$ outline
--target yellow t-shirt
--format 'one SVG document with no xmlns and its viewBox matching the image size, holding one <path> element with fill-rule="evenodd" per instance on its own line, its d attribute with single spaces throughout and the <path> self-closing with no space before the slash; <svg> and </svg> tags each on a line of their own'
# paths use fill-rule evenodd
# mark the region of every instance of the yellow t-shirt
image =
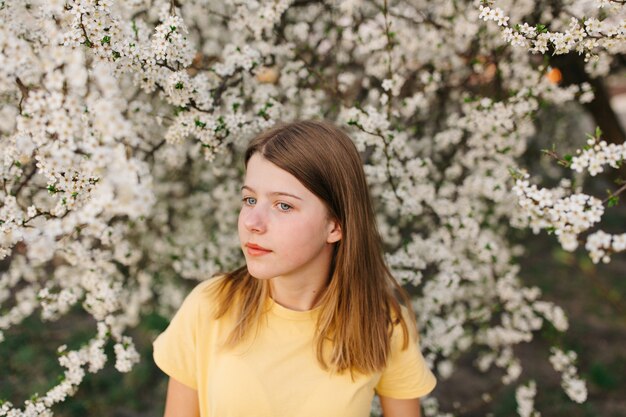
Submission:
<svg viewBox="0 0 626 417">
<path fill-rule="evenodd" d="M 355 381 L 351 380 L 350 373 L 332 374 L 322 369 L 317 360 L 314 339 L 315 321 L 319 308 L 308 311 L 296 311 L 288 309 L 270 300 L 271 306 L 255 338 L 250 338 L 234 349 L 229 350 L 218 346 L 228 334 L 233 323 L 229 315 L 218 320 L 213 319 L 212 301 L 205 289 L 218 282 L 219 278 L 199 283 L 186 298 L 166 329 L 153 343 L 155 363 L 169 376 L 198 391 L 200 417 L 369 417 L 374 391 L 383 396 L 403 399 L 420 397 L 431 392 L 437 382 L 420 354 L 417 332 L 413 332 L 408 348 L 402 351 L 402 332 L 398 325 L 392 337 L 392 350 L 388 364 L 383 371 L 367 376 L 355 374 Z"/>
</svg>

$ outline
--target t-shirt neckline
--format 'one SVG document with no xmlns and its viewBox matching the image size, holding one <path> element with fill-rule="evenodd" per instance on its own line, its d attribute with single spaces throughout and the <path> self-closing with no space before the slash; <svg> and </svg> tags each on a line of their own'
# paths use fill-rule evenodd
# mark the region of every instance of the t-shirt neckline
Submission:
<svg viewBox="0 0 626 417">
<path fill-rule="evenodd" d="M 292 320 L 302 320 L 302 321 L 315 319 L 321 310 L 321 304 L 312 309 L 303 311 L 293 310 L 283 306 L 276 302 L 270 297 L 268 297 L 269 308 L 270 312 L 280 317 Z"/>
</svg>

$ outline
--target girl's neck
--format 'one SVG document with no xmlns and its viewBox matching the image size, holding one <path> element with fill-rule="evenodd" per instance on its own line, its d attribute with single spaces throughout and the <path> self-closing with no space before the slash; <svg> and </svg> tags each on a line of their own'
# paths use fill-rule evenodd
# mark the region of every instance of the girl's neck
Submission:
<svg viewBox="0 0 626 417">
<path fill-rule="evenodd" d="M 324 292 L 328 283 L 328 279 L 310 280 L 300 280 L 289 277 L 275 277 L 270 280 L 271 296 L 274 301 L 284 307 L 296 311 L 305 311 L 310 310 L 316 307 Z"/>
</svg>

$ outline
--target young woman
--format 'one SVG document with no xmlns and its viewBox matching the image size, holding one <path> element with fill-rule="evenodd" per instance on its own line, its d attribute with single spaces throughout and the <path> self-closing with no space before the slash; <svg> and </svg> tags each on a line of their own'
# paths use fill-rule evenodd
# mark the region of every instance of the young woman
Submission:
<svg viewBox="0 0 626 417">
<path fill-rule="evenodd" d="M 238 227 L 239 237 L 246 262 L 245 266 L 219 277 L 202 282 L 189 294 L 167 328 L 154 342 L 154 361 L 170 377 L 164 417 L 368 417 L 374 393 L 379 395 L 385 417 L 419 417 L 419 398 L 432 390 L 436 382 L 420 353 L 415 319 L 410 309 L 407 296 L 391 275 L 383 260 L 383 253 L 360 156 L 349 137 L 336 127 L 326 122 L 301 121 L 274 127 L 252 140 L 245 154 L 246 171 Z"/>
</svg>

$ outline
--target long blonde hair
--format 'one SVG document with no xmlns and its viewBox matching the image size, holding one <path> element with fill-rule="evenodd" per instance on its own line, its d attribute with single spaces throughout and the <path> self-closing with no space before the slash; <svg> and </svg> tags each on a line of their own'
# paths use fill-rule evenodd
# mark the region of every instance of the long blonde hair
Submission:
<svg viewBox="0 0 626 417">
<path fill-rule="evenodd" d="M 404 339 L 402 348 L 406 349 L 409 339 L 407 317 L 414 326 L 415 320 L 405 291 L 392 276 L 384 261 L 382 245 L 359 153 L 350 138 L 341 130 L 328 122 L 314 121 L 298 121 L 276 126 L 262 133 L 250 142 L 245 154 L 246 166 L 252 155 L 258 153 L 270 162 L 291 174 L 326 204 L 329 214 L 340 223 L 342 239 L 335 243 L 331 264 L 329 285 L 319 301 L 320 309 L 317 324 L 316 344 L 317 358 L 323 369 L 341 372 L 348 370 L 364 374 L 374 373 L 383 369 L 389 357 L 393 327 L 400 323 Z M 251 276 L 245 266 L 226 274 L 216 291 L 216 318 L 220 318 L 233 309 L 236 316 L 236 323 L 226 342 L 226 346 L 234 346 L 241 342 L 260 321 L 270 292 L 268 280 L 259 280 Z M 406 304 L 408 315 L 403 316 L 399 300 Z M 331 342 L 330 354 L 324 351 L 325 340 Z"/>
</svg>

